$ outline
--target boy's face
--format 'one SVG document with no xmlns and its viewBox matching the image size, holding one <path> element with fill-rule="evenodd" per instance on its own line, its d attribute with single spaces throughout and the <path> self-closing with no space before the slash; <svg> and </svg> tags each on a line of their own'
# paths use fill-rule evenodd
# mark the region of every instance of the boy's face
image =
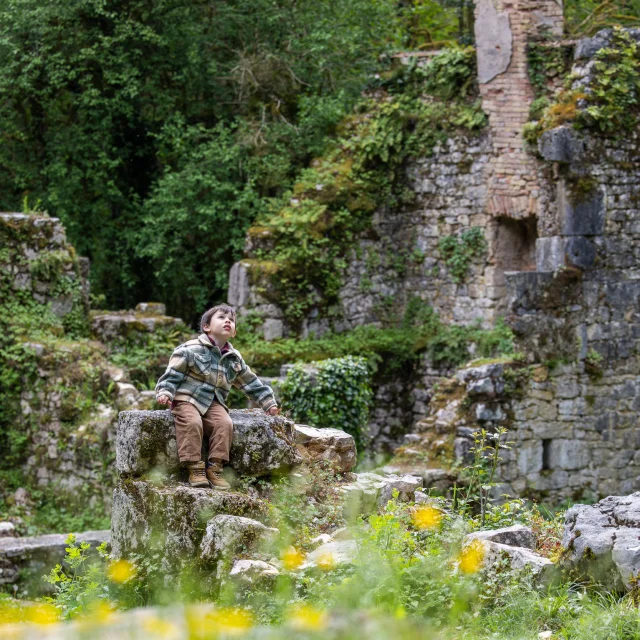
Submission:
<svg viewBox="0 0 640 640">
<path fill-rule="evenodd" d="M 205 332 L 221 338 L 229 338 L 235 336 L 235 320 L 231 314 L 223 311 L 217 311 L 210 320 L 209 324 L 204 326 Z"/>
</svg>

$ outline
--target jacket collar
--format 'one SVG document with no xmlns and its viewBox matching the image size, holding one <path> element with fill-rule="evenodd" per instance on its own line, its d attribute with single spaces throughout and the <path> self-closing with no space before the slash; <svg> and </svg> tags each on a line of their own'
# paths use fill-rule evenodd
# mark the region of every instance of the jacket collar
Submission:
<svg viewBox="0 0 640 640">
<path fill-rule="evenodd" d="M 198 339 L 201 344 L 210 348 L 214 346 L 210 340 L 207 334 L 203 333 L 204 334 L 199 335 Z M 227 356 L 232 355 L 239 357 L 239 352 L 234 348 L 230 342 L 227 342 L 228 351 L 223 355 Z"/>
</svg>

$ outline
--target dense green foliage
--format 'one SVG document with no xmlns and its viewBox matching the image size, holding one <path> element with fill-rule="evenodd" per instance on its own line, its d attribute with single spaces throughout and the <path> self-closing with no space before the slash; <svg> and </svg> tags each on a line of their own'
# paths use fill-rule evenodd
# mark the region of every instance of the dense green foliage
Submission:
<svg viewBox="0 0 640 640">
<path fill-rule="evenodd" d="M 433 147 L 458 129 L 477 130 L 486 124 L 486 117 L 480 107 L 475 94 L 475 52 L 470 48 L 448 50 L 438 55 L 424 67 L 413 64 L 392 69 L 381 77 L 375 99 L 366 98 L 356 106 L 353 114 L 342 122 L 337 139 L 333 141 L 326 154 L 301 173 L 293 188 L 266 214 L 259 216 L 256 226 L 249 230 L 250 237 L 259 238 L 258 260 L 250 263 L 254 282 L 264 282 L 265 294 L 285 311 L 292 324 L 300 323 L 313 307 L 321 307 L 325 314 L 336 301 L 342 281 L 341 271 L 358 235 L 370 225 L 373 211 L 381 207 L 401 207 L 411 203 L 413 196 L 404 186 L 405 164 L 409 159 L 430 154 Z"/>
<path fill-rule="evenodd" d="M 584 87 L 571 76 L 567 77 L 567 87 L 556 96 L 551 104 L 537 106 L 536 112 L 531 114 L 538 119 L 528 124 L 524 135 L 533 144 L 543 132 L 568 122 L 578 129 L 590 129 L 605 135 L 614 136 L 635 128 L 640 120 L 640 45 L 622 28 L 613 28 L 611 46 L 599 50 L 594 56 L 593 65 L 590 71 L 588 87 Z"/>
<path fill-rule="evenodd" d="M 347 356 L 322 361 L 296 365 L 287 372 L 287 376 L 281 387 L 282 408 L 289 413 L 294 421 L 301 424 L 309 424 L 320 428 L 327 427 L 341 429 L 354 436 L 358 450 L 365 444 L 365 435 L 372 398 L 371 383 L 371 372 L 364 357 Z"/>
<path fill-rule="evenodd" d="M 259 371 L 277 374 L 280 365 L 290 362 L 307 362 L 350 355 L 367 357 L 373 369 L 379 369 L 381 375 L 398 374 L 403 368 L 408 375 L 420 353 L 426 352 L 435 365 L 445 367 L 455 367 L 469 360 L 472 353 L 477 357 L 491 357 L 514 353 L 513 333 L 500 319 L 492 330 L 486 330 L 477 325 L 464 326 L 443 323 L 434 311 L 417 298 L 410 300 L 403 317 L 398 319 L 395 325 L 383 328 L 375 325 L 364 325 L 342 334 L 329 333 L 320 338 L 298 339 L 288 338 L 268 342 L 252 337 L 242 342 L 236 342 L 248 362 Z"/>
</svg>

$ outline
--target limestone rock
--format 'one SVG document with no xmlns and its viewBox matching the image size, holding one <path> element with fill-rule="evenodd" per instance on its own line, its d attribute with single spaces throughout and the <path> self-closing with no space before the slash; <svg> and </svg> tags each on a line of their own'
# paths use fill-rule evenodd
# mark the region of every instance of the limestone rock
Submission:
<svg viewBox="0 0 640 640">
<path fill-rule="evenodd" d="M 160 549 L 162 560 L 162 570 L 171 573 L 197 558 L 204 534 L 203 523 L 220 514 L 235 514 L 247 517 L 261 517 L 266 513 L 266 504 L 260 500 L 246 495 L 227 491 L 217 491 L 186 486 L 166 487 L 157 487 L 148 482 L 128 480 L 121 480 L 114 490 L 112 512 L 112 553 L 115 558 L 130 557 L 153 548 Z"/>
<path fill-rule="evenodd" d="M 62 563 L 65 553 L 67 534 L 50 534 L 33 537 L 6 537 L 0 538 L 0 585 L 14 585 L 20 595 L 32 597 L 42 595 L 50 591 L 47 584 L 43 582 L 42 575 L 46 574 L 55 564 Z M 76 542 L 88 542 L 94 548 L 102 543 L 110 541 L 110 531 L 90 531 L 76 534 Z"/>
<path fill-rule="evenodd" d="M 514 525 L 514 526 L 492 530 L 474 532 L 465 539 L 469 541 L 474 539 L 497 543 L 509 546 L 526 548 L 532 550 L 535 548 L 535 538 L 532 529 L 523 525 Z"/>
<path fill-rule="evenodd" d="M 365 514 L 372 513 L 377 510 L 378 504 L 378 498 L 381 490 L 385 485 L 384 476 L 373 473 L 356 474 L 356 480 L 352 483 L 341 488 L 341 492 L 345 494 L 345 514 L 348 518 L 352 518 L 360 514 Z"/>
<path fill-rule="evenodd" d="M 568 510 L 565 517 L 565 528 L 562 543 L 565 552 L 564 563 L 580 572 L 606 584 L 610 588 L 619 589 L 623 587 L 631 588 L 631 579 L 640 572 L 640 491 L 624 497 L 610 496 L 594 505 L 576 505 Z"/>
<path fill-rule="evenodd" d="M 378 499 L 379 505 L 384 505 L 393 498 L 393 491 L 398 491 L 398 501 L 403 502 L 408 502 L 413 501 L 416 490 L 424 485 L 421 477 L 410 475 L 402 476 L 390 476 L 384 480 L 384 485 L 381 490 Z"/>
<path fill-rule="evenodd" d="M 285 472 L 301 461 L 294 444 L 293 423 L 285 418 L 268 416 L 260 410 L 232 410 L 230 414 L 234 425 L 234 432 L 230 456 L 230 465 L 239 475 L 263 476 Z M 179 465 L 173 419 L 169 410 L 154 411 L 126 411 L 120 412 L 116 443 L 116 465 L 118 473 L 128 476 L 140 476 L 158 467 L 170 473 L 176 471 Z"/>
<path fill-rule="evenodd" d="M 349 472 L 354 468 L 357 462 L 357 452 L 353 436 L 341 430 L 330 428 L 321 429 L 303 425 L 294 425 L 295 441 L 299 452 L 302 456 L 314 461 L 327 460 L 340 472 Z"/>
<path fill-rule="evenodd" d="M 555 566 L 550 560 L 539 555 L 527 548 L 521 547 L 516 547 L 484 540 L 481 543 L 484 549 L 484 555 L 482 563 L 484 568 L 489 568 L 499 561 L 504 558 L 508 558 L 511 569 L 520 570 L 529 570 L 538 583 L 543 583 L 550 579 Z"/>
<path fill-rule="evenodd" d="M 235 560 L 229 574 L 230 579 L 245 586 L 253 586 L 257 584 L 272 583 L 279 574 L 278 569 L 272 565 L 260 560 L 244 559 L 239 560 Z"/>
<path fill-rule="evenodd" d="M 230 455 L 230 465 L 239 475 L 256 476 L 263 476 L 284 473 L 302 461 L 295 447 L 294 423 L 283 417 L 270 417 L 261 410 L 236 410 L 231 412 L 234 428 L 233 440 Z"/>
<path fill-rule="evenodd" d="M 174 423 L 170 412 L 165 410 L 157 411 L 122 411 L 119 415 L 116 439 L 116 468 L 119 473 L 125 475 L 139 476 L 148 472 L 155 468 L 163 468 L 170 472 L 176 470 L 178 466 L 178 457 Z"/>
<path fill-rule="evenodd" d="M 16 537 L 17 535 L 14 524 L 11 522 L 6 521 L 2 521 L 0 524 L 0 538 L 12 537 Z"/>
<path fill-rule="evenodd" d="M 356 541 L 352 540 L 341 540 L 324 544 L 319 547 L 308 555 L 306 560 L 301 569 L 319 566 L 326 567 L 336 567 L 342 565 L 348 565 L 355 564 L 358 553 L 358 547 Z"/>
<path fill-rule="evenodd" d="M 208 521 L 205 533 L 200 546 L 200 558 L 205 566 L 215 564 L 221 560 L 229 561 L 235 556 L 243 552 L 259 550 L 275 540 L 279 533 L 278 529 L 267 527 L 260 522 L 249 518 L 231 515 L 218 515 Z"/>
</svg>

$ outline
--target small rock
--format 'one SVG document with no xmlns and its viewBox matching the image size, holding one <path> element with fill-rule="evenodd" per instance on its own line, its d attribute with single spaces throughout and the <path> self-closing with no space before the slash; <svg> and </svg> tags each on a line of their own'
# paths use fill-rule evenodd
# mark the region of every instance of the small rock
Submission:
<svg viewBox="0 0 640 640">
<path fill-rule="evenodd" d="M 279 574 L 278 568 L 266 562 L 260 560 L 242 559 L 240 560 L 235 560 L 229 573 L 229 577 L 236 582 L 249 586 L 253 586 L 257 584 L 272 583 Z"/>
<path fill-rule="evenodd" d="M 136 305 L 135 310 L 136 312 L 146 314 L 164 316 L 166 315 L 166 305 L 162 303 L 152 302 L 141 302 Z"/>
<path fill-rule="evenodd" d="M 321 429 L 303 425 L 294 425 L 295 440 L 299 453 L 303 456 L 314 461 L 327 460 L 340 472 L 350 472 L 355 466 L 357 462 L 357 454 L 354 437 L 339 429 L 325 428 Z"/>
<path fill-rule="evenodd" d="M 421 488 L 423 484 L 422 478 L 410 475 L 406 475 L 401 477 L 393 476 L 386 479 L 379 496 L 378 501 L 379 505 L 385 505 L 388 501 L 392 499 L 394 490 L 398 490 L 398 502 L 409 502 L 413 500 L 416 489 Z"/>
<path fill-rule="evenodd" d="M 510 527 L 492 530 L 482 531 L 478 531 L 468 535 L 465 539 L 467 542 L 474 539 L 490 541 L 509 546 L 526 548 L 531 550 L 535 549 L 535 537 L 531 528 L 521 525 L 515 525 Z"/>
<path fill-rule="evenodd" d="M 355 564 L 358 552 L 357 542 L 350 540 L 342 540 L 324 544 L 314 551 L 309 554 L 306 561 L 301 567 L 301 569 L 319 566 L 326 569 L 336 567 L 342 565 L 350 565 Z"/>
<path fill-rule="evenodd" d="M 316 547 L 320 545 L 329 543 L 333 541 L 333 539 L 331 535 L 324 533 L 310 540 L 310 544 Z"/>
<path fill-rule="evenodd" d="M 0 524 L 0 538 L 5 537 L 16 537 L 17 533 L 13 524 L 13 523 L 5 521 L 1 521 Z"/>
</svg>

